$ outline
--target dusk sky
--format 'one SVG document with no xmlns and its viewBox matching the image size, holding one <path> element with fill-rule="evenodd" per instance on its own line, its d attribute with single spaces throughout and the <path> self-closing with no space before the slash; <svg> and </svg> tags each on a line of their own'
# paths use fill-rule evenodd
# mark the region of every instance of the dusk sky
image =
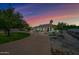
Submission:
<svg viewBox="0 0 79 59">
<path fill-rule="evenodd" d="M 37 26 L 42 24 L 46 24 L 50 22 L 49 21 L 52 19 L 54 22 L 54 24 L 57 24 L 59 22 L 65 22 L 69 24 L 74 24 L 79 25 L 79 4 L 63 4 L 59 3 L 61 4 L 56 3 L 58 4 L 54 3 L 48 4 L 49 3 L 45 4 L 43 4 L 39 3 L 41 4 L 37 3 L 39 4 L 29 3 L 24 3 L 26 4 L 22 3 L 18 3 L 16 4 L 12 4 L 12 7 L 14 7 L 16 11 L 20 12 L 22 15 L 23 13 L 24 19 L 29 25 L 30 23 L 30 26 Z M 8 4 L 0 4 L 0 9 L 5 9 L 9 7 Z"/>
</svg>

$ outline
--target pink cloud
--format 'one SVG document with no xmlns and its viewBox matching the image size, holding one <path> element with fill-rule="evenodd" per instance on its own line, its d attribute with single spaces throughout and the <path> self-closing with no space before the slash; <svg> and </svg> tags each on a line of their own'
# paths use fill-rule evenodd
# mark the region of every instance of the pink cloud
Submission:
<svg viewBox="0 0 79 59">
<path fill-rule="evenodd" d="M 51 19 L 54 20 L 61 20 L 74 18 L 79 17 L 79 14 L 75 14 L 73 15 L 69 15 L 57 16 L 48 15 L 50 16 L 37 16 L 31 17 L 26 20 L 27 22 L 28 23 L 32 26 L 37 26 L 37 25 L 49 23 L 49 22 Z"/>
</svg>

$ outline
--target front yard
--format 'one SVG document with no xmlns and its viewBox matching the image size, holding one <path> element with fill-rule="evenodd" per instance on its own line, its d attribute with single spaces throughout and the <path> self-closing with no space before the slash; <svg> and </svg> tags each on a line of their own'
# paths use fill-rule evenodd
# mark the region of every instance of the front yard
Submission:
<svg viewBox="0 0 79 59">
<path fill-rule="evenodd" d="M 29 33 L 19 32 L 12 32 L 10 36 L 9 37 L 4 34 L 5 33 L 0 33 L 0 44 L 7 43 L 13 41 L 19 40 L 27 37 L 31 35 Z"/>
</svg>

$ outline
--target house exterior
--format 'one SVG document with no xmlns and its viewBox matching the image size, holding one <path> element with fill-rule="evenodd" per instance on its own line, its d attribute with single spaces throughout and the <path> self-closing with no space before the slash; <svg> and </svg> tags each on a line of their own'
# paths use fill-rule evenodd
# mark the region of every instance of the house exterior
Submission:
<svg viewBox="0 0 79 59">
<path fill-rule="evenodd" d="M 53 24 L 53 20 L 50 20 L 49 24 L 44 24 L 37 26 L 33 28 L 33 31 L 42 32 L 50 32 L 54 31 L 53 26 L 52 22 Z"/>
</svg>

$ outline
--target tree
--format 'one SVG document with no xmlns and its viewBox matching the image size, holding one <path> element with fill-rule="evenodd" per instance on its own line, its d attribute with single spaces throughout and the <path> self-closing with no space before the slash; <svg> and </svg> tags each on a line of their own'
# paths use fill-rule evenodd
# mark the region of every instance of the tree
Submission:
<svg viewBox="0 0 79 59">
<path fill-rule="evenodd" d="M 22 22 L 24 23 L 24 29 L 27 29 L 25 30 L 29 31 L 33 28 L 30 26 L 29 25 L 26 21 Z"/>
<path fill-rule="evenodd" d="M 59 22 L 56 27 L 56 29 L 63 30 L 74 29 L 79 29 L 79 26 L 74 25 L 70 25 L 62 22 Z"/>
<path fill-rule="evenodd" d="M 62 22 L 59 22 L 57 25 L 57 29 L 62 30 L 66 29 L 67 24 Z"/>
<path fill-rule="evenodd" d="M 8 37 L 10 34 L 10 29 L 15 28 L 19 28 L 17 29 L 23 28 L 26 24 L 24 20 L 23 22 L 23 17 L 19 12 L 15 12 L 15 9 L 13 8 L 9 8 L 5 10 L 0 10 L 0 29 L 3 29 L 7 35 Z M 28 26 L 29 28 L 29 25 Z"/>
</svg>

